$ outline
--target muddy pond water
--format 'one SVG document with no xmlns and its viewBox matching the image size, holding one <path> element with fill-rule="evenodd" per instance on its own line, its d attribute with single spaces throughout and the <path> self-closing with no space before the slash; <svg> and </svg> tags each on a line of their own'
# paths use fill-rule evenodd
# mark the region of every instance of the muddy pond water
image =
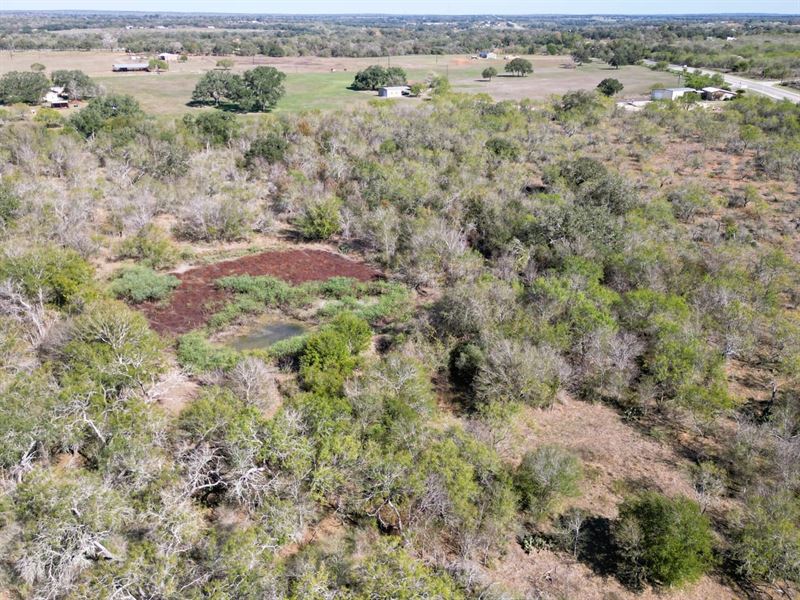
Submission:
<svg viewBox="0 0 800 600">
<path fill-rule="evenodd" d="M 257 324 L 250 331 L 232 338 L 226 344 L 239 351 L 261 349 L 269 347 L 277 342 L 307 333 L 308 329 L 301 324 L 296 322 L 286 322 L 275 321 L 264 324 Z"/>
</svg>

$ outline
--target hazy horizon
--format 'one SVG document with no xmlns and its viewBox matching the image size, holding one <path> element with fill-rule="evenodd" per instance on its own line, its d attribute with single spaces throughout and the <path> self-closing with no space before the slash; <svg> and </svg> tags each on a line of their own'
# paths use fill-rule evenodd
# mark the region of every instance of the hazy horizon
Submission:
<svg viewBox="0 0 800 600">
<path fill-rule="evenodd" d="M 674 0 L 668 13 L 661 4 L 657 9 L 641 8 L 642 3 L 631 0 L 614 0 L 603 3 L 589 0 L 576 0 L 554 12 L 550 2 L 536 2 L 522 3 L 505 0 L 498 0 L 492 4 L 493 11 L 486 11 L 487 5 L 477 0 L 424 0 L 390 1 L 342 0 L 334 5 L 318 0 L 279 0 L 267 3 L 244 0 L 233 0 L 223 3 L 206 0 L 177 0 L 167 3 L 150 0 L 136 3 L 136 8 L 124 10 L 109 10 L 107 2 L 92 0 L 75 1 L 69 5 L 55 0 L 37 1 L 7 0 L 0 12 L 31 11 L 58 12 L 81 11 L 141 13 L 146 12 L 196 14 L 207 13 L 213 14 L 294 15 L 414 15 L 447 16 L 503 15 L 528 16 L 622 15 L 639 16 L 724 15 L 746 14 L 763 15 L 800 15 L 800 0 L 766 0 L 756 3 L 751 0 L 710 0 L 700 3 L 689 0 Z"/>
</svg>

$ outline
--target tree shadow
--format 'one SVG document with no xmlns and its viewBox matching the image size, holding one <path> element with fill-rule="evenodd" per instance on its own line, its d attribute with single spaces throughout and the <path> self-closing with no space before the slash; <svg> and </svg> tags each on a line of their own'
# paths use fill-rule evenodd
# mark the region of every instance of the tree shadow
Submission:
<svg viewBox="0 0 800 600">
<path fill-rule="evenodd" d="M 215 108 L 222 111 L 243 114 L 247 112 L 238 104 L 230 102 L 220 102 L 218 105 L 212 102 L 192 100 L 186 103 L 186 106 L 193 108 L 201 108 L 208 107 Z"/>
<path fill-rule="evenodd" d="M 603 577 L 618 576 L 619 558 L 619 553 L 613 538 L 612 521 L 605 517 L 595 516 L 587 519 L 584 523 L 582 530 L 582 541 L 579 547 L 577 558 L 591 569 L 596 574 Z"/>
</svg>

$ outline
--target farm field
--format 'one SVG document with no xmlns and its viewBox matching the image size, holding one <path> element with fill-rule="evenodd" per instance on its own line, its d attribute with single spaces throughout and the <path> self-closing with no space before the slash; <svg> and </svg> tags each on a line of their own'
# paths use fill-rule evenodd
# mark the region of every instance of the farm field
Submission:
<svg viewBox="0 0 800 600">
<path fill-rule="evenodd" d="M 676 83 L 676 77 L 638 66 L 629 66 L 616 69 L 601 63 L 592 63 L 572 70 L 563 66 L 572 60 L 564 56 L 529 56 L 536 72 L 525 78 L 504 76 L 504 60 L 474 60 L 464 56 L 429 56 L 413 55 L 387 58 L 328 58 L 316 57 L 252 58 L 235 57 L 234 71 L 241 72 L 257 65 L 273 66 L 286 73 L 286 94 L 276 107 L 276 113 L 348 108 L 361 105 L 376 97 L 372 92 L 354 92 L 348 88 L 356 72 L 372 64 L 389 64 L 405 69 L 411 82 L 422 80 L 432 73 L 447 75 L 455 91 L 471 93 L 487 93 L 498 100 L 545 99 L 551 95 L 579 89 L 593 89 L 604 77 L 618 78 L 626 86 L 621 96 L 627 98 L 644 97 L 654 85 L 668 85 Z M 105 52 L 20 52 L 0 55 L 0 74 L 14 70 L 26 70 L 31 63 L 43 63 L 49 71 L 57 69 L 81 69 L 111 92 L 129 94 L 137 98 L 145 111 L 159 115 L 182 114 L 196 110 L 187 105 L 196 82 L 203 73 L 214 68 L 219 56 L 192 56 L 187 63 L 170 63 L 169 71 L 162 73 L 111 73 L 112 63 L 133 61 L 124 54 Z M 502 74 L 489 83 L 481 78 L 481 71 L 488 66 L 493 66 Z"/>
</svg>

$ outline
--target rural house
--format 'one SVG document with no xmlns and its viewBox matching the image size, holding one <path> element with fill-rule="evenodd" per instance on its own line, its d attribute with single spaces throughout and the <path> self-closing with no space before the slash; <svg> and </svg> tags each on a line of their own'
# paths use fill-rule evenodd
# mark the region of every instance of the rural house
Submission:
<svg viewBox="0 0 800 600">
<path fill-rule="evenodd" d="M 180 54 L 170 53 L 165 52 L 159 54 L 158 57 L 159 59 L 167 62 L 171 62 L 178 61 L 180 57 Z"/>
<path fill-rule="evenodd" d="M 497 55 L 495 52 L 491 51 L 482 51 L 477 55 L 482 59 L 497 59 Z"/>
<path fill-rule="evenodd" d="M 730 100 L 736 97 L 736 93 L 724 89 L 713 87 L 706 87 L 701 90 L 703 99 L 711 101 Z"/>
<path fill-rule="evenodd" d="M 68 108 L 69 104 L 69 98 L 65 91 L 64 87 L 57 87 L 51 87 L 42 99 L 42 103 L 51 108 Z"/>
<path fill-rule="evenodd" d="M 686 93 L 697 93 L 696 89 L 685 87 L 679 88 L 664 88 L 651 90 L 651 100 L 674 100 L 684 96 Z"/>
<path fill-rule="evenodd" d="M 379 97 L 384 98 L 399 98 L 406 95 L 410 92 L 410 86 L 385 86 L 380 88 L 379 89 Z"/>
<path fill-rule="evenodd" d="M 149 71 L 149 63 L 122 63 L 118 64 L 114 64 L 112 68 L 113 72 L 126 72 L 145 71 Z"/>
</svg>

